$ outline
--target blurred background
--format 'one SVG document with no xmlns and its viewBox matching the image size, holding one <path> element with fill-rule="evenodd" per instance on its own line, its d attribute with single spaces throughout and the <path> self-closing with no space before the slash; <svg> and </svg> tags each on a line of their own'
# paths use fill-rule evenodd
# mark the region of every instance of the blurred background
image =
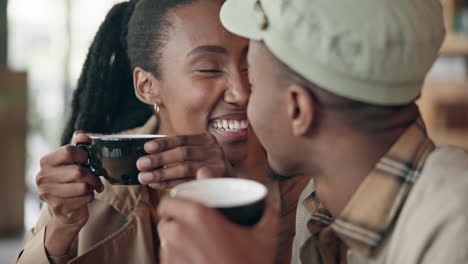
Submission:
<svg viewBox="0 0 468 264">
<path fill-rule="evenodd" d="M 3 148 L 0 155 L 0 263 L 11 263 L 19 253 L 25 236 L 37 219 L 40 207 L 35 186 L 35 177 L 39 168 L 39 159 L 45 154 L 59 147 L 59 139 L 69 112 L 69 103 L 89 46 L 101 22 L 112 5 L 120 1 L 114 0 L 0 0 L 0 144 Z"/>
<path fill-rule="evenodd" d="M 95 33 L 110 7 L 120 0 L 0 0 L 0 145 L 2 149 L 0 153 L 0 263 L 11 263 L 20 251 L 27 232 L 34 224 L 38 216 L 40 206 L 35 186 L 35 176 L 39 168 L 39 161 L 42 156 L 58 147 L 60 136 L 69 112 L 70 100 L 89 46 Z M 443 0 L 446 15 L 447 37 L 438 60 L 428 76 L 419 104 L 430 133 L 438 144 L 453 144 L 468 147 L 468 0 Z"/>
</svg>

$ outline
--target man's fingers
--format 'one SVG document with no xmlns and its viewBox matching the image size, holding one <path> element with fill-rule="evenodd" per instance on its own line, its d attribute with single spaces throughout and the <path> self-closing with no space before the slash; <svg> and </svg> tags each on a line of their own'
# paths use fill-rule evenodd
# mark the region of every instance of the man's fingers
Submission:
<svg viewBox="0 0 468 264">
<path fill-rule="evenodd" d="M 184 183 L 190 181 L 195 180 L 195 178 L 184 178 L 184 179 L 168 181 L 166 181 L 154 183 L 149 184 L 148 186 L 154 189 L 159 189 L 157 190 L 163 189 L 172 188 L 182 183 Z"/>
<path fill-rule="evenodd" d="M 172 220 L 166 219 L 161 219 L 158 223 L 157 230 L 158 228 L 158 234 L 161 240 L 161 247 L 165 247 L 169 245 L 169 243 L 171 243 L 178 237 L 180 237 L 180 233 L 178 231 L 180 230 L 180 226 L 178 222 Z"/>
<path fill-rule="evenodd" d="M 207 179 L 221 177 L 223 176 L 216 173 L 216 172 L 207 167 L 202 167 L 198 169 L 196 173 L 196 178 L 197 180 L 202 179 Z"/>
<path fill-rule="evenodd" d="M 195 261 L 186 255 L 188 249 L 192 244 L 190 240 L 185 239 L 190 231 L 191 230 L 184 230 L 182 225 L 179 222 L 165 219 L 162 219 L 158 224 L 158 233 L 160 240 L 160 259 L 162 264 L 175 263 L 173 264 L 186 263 L 192 263 Z M 183 250 L 180 250 L 182 246 Z"/>
<path fill-rule="evenodd" d="M 215 209 L 208 208 L 199 203 L 192 201 L 184 199 L 177 198 L 173 198 L 165 197 L 160 203 L 158 207 L 158 213 L 161 219 L 173 219 L 180 222 L 188 222 L 195 223 L 198 221 L 203 221 L 202 218 L 210 216 L 208 215 L 214 212 L 216 213 Z"/>
<path fill-rule="evenodd" d="M 276 205 L 275 206 L 272 202 L 268 202 L 264 211 L 263 217 L 255 227 L 260 233 L 266 233 L 277 232 L 279 225 L 280 221 L 279 210 Z"/>
<path fill-rule="evenodd" d="M 147 153 L 155 153 L 164 151 L 178 147 L 183 146 L 197 146 L 204 145 L 217 142 L 213 135 L 206 133 L 205 134 L 191 135 L 183 135 L 171 137 L 159 138 L 146 143 L 144 148 Z"/>
<path fill-rule="evenodd" d="M 184 199 L 176 198 L 164 198 L 158 206 L 158 213 L 161 219 L 172 220 L 183 222 L 188 221 L 193 222 L 205 218 L 209 218 L 211 213 L 218 213 L 215 209 L 206 207 L 199 203 Z M 255 225 L 255 229 L 268 231 L 277 230 L 279 226 L 280 217 L 279 216 L 279 211 L 275 205 L 271 202 L 266 205 L 262 219 Z"/>
<path fill-rule="evenodd" d="M 169 221 L 161 220 L 158 224 L 158 233 L 160 240 L 160 264 L 171 264 L 192 263 L 196 263 L 190 257 L 187 253 L 187 251 L 193 244 L 186 240 L 186 233 L 182 233 L 181 234 L 182 230 L 177 222 L 173 221 Z"/>
</svg>

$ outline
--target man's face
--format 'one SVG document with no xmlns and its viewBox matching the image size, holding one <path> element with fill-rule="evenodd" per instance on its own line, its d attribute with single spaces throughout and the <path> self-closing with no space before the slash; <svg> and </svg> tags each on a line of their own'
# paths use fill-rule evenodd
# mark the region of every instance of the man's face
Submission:
<svg viewBox="0 0 468 264">
<path fill-rule="evenodd" d="M 284 79 L 280 69 L 269 53 L 264 45 L 256 41 L 250 41 L 248 57 L 249 69 L 249 79 L 251 86 L 251 93 L 247 111 L 248 116 L 252 127 L 261 143 L 267 151 L 270 165 L 275 172 L 284 175 L 290 175 L 294 174 L 295 161 L 294 148 L 294 138 L 291 132 L 287 110 L 287 89 L 288 83 Z"/>
</svg>

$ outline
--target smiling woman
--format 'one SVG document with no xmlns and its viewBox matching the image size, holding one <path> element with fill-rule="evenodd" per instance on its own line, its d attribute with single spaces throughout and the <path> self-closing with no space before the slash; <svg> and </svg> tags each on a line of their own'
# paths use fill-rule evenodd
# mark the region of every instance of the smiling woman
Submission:
<svg viewBox="0 0 468 264">
<path fill-rule="evenodd" d="M 131 63 L 135 66 L 134 77 L 136 92 L 139 99 L 145 103 L 158 106 L 161 123 L 159 133 L 171 135 L 182 134 L 195 134 L 209 132 L 215 136 L 229 160 L 234 164 L 243 160 L 247 157 L 247 146 L 249 135 L 247 128 L 241 129 L 235 129 L 235 121 L 247 123 L 246 109 L 249 93 L 247 79 L 246 56 L 248 44 L 247 40 L 227 33 L 223 28 L 217 16 L 222 1 L 200 1 L 197 3 L 176 9 L 167 17 L 172 29 L 160 38 L 166 43 L 160 50 L 159 55 L 152 60 L 156 67 L 143 67 L 135 61 Z M 227 124 L 225 128 L 215 128 L 215 123 Z M 132 39 L 132 31 L 128 36 Z"/>
<path fill-rule="evenodd" d="M 195 178 L 200 168 L 206 168 L 215 175 L 255 179 L 268 185 L 274 201 L 280 203 L 280 186 L 266 178 L 266 156 L 249 125 L 246 112 L 250 92 L 248 82 L 246 59 L 248 40 L 226 32 L 219 20 L 219 11 L 223 1 L 203 0 L 140 0 L 120 3 L 114 6 L 101 26 L 92 44 L 74 95 L 72 114 L 64 135 L 64 142 L 78 143 L 90 140 L 83 132 L 72 134 L 74 130 L 103 134 L 122 133 L 131 127 L 134 134 L 164 134 L 170 137 L 148 142 L 144 147 L 148 154 L 137 161 L 141 186 L 116 186 L 95 177 L 78 165 L 88 159 L 87 153 L 78 147 L 68 144 L 41 159 L 41 169 L 36 180 L 41 200 L 46 202 L 39 220 L 31 233 L 18 263 L 67 263 L 73 259 L 77 263 L 158 263 L 159 243 L 156 229 L 157 217 L 154 213 L 160 197 L 155 189 L 170 187 Z M 281 264 L 289 259 L 296 201 L 303 184 L 292 190 L 288 188 L 287 208 L 279 204 L 289 222 L 285 224 Z M 144 126 L 136 127 L 148 120 Z"/>
</svg>

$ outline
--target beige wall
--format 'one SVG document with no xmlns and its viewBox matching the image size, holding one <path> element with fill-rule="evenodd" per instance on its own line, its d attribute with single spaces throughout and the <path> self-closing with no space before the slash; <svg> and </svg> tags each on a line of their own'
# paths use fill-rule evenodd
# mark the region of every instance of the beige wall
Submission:
<svg viewBox="0 0 468 264">
<path fill-rule="evenodd" d="M 418 103 L 427 127 L 429 134 L 437 145 L 457 145 L 468 149 L 468 79 L 464 80 L 434 79 L 428 79 L 423 89 L 421 98 Z"/>
<path fill-rule="evenodd" d="M 25 143 L 27 124 L 26 112 L 27 104 L 27 92 L 26 74 L 22 73 L 14 73 L 0 67 L 0 162 L 0 237 L 17 233 L 23 231 L 24 221 L 25 171 Z"/>
<path fill-rule="evenodd" d="M 7 0 L 0 0 L 0 66 L 6 65 L 7 57 Z"/>
</svg>

